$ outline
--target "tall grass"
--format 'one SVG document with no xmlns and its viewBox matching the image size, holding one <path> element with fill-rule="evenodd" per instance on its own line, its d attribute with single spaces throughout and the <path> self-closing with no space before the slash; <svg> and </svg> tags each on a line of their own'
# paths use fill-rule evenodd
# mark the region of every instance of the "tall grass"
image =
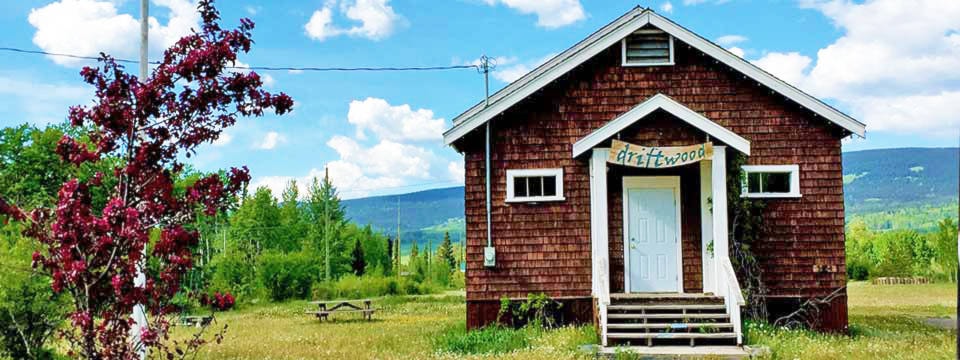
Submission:
<svg viewBox="0 0 960 360">
<path fill-rule="evenodd" d="M 435 339 L 435 347 L 439 353 L 449 353 L 461 355 L 476 354 L 491 354 L 506 353 L 527 348 L 531 345 L 531 340 L 539 335 L 543 330 L 532 327 L 526 327 L 518 329 L 513 329 L 497 326 L 491 326 L 472 331 L 467 331 L 465 322 L 462 321 L 446 329 Z"/>
</svg>

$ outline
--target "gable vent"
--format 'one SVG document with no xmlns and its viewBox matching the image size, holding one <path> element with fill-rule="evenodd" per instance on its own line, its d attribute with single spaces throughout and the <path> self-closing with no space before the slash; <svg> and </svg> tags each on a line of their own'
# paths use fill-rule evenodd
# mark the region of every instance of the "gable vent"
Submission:
<svg viewBox="0 0 960 360">
<path fill-rule="evenodd" d="M 673 46 L 673 40 L 672 36 L 656 28 L 644 28 L 636 31 L 622 40 L 622 44 L 623 66 L 641 66 L 674 65 Z"/>
</svg>

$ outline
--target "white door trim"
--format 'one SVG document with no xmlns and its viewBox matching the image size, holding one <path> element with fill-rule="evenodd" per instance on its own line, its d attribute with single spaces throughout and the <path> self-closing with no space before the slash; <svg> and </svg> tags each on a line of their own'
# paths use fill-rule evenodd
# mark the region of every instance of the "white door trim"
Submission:
<svg viewBox="0 0 960 360">
<path fill-rule="evenodd" d="M 630 284 L 630 277 L 629 236 L 629 211 L 628 190 L 641 188 L 668 188 L 673 189 L 675 198 L 677 241 L 677 293 L 683 293 L 683 267 L 682 236 L 680 176 L 623 176 L 622 199 L 623 214 L 622 218 L 623 226 L 622 233 L 623 237 L 624 281 L 624 292 L 631 293 Z"/>
</svg>

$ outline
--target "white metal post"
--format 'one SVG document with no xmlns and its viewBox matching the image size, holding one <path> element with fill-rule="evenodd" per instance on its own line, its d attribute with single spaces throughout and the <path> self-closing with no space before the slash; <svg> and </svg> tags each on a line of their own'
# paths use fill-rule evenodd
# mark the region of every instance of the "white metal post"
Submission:
<svg viewBox="0 0 960 360">
<path fill-rule="evenodd" d="M 140 44 L 139 79 L 141 83 L 145 82 L 147 78 L 148 68 L 148 49 L 149 9 L 148 0 L 140 0 L 140 7 L 141 14 L 140 25 Z M 147 350 L 141 341 L 141 335 L 143 330 L 148 326 L 144 305 L 139 303 L 134 307 L 132 316 L 136 325 L 132 328 L 134 345 L 137 346 L 137 351 L 140 359 L 146 359 L 147 355 Z M 141 288 L 145 286 L 146 280 L 144 270 L 146 259 L 146 246 L 143 250 L 143 255 L 140 263 L 137 267 L 138 271 L 134 280 L 135 287 Z M 132 146 L 131 142 L 128 146 Z"/>
</svg>

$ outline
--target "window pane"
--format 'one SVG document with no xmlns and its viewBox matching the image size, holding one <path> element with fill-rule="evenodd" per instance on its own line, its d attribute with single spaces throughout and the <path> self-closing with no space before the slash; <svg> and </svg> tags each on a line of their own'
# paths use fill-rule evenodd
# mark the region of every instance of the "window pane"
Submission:
<svg viewBox="0 0 960 360">
<path fill-rule="evenodd" d="M 514 183 L 514 197 L 527 197 L 527 178 L 523 177 L 514 177 L 513 181 Z"/>
<path fill-rule="evenodd" d="M 528 180 L 528 196 L 534 197 L 543 195 L 543 177 L 529 177 Z"/>
<path fill-rule="evenodd" d="M 767 193 L 789 193 L 790 191 L 791 173 L 766 173 L 764 177 L 763 190 Z"/>
<path fill-rule="evenodd" d="M 543 180 L 543 192 L 544 196 L 556 196 L 557 194 L 556 180 L 556 176 L 547 176 L 542 178 Z"/>
<path fill-rule="evenodd" d="M 748 173 L 748 181 L 747 179 L 748 187 L 748 193 L 757 193 L 761 192 L 761 173 Z"/>
</svg>

